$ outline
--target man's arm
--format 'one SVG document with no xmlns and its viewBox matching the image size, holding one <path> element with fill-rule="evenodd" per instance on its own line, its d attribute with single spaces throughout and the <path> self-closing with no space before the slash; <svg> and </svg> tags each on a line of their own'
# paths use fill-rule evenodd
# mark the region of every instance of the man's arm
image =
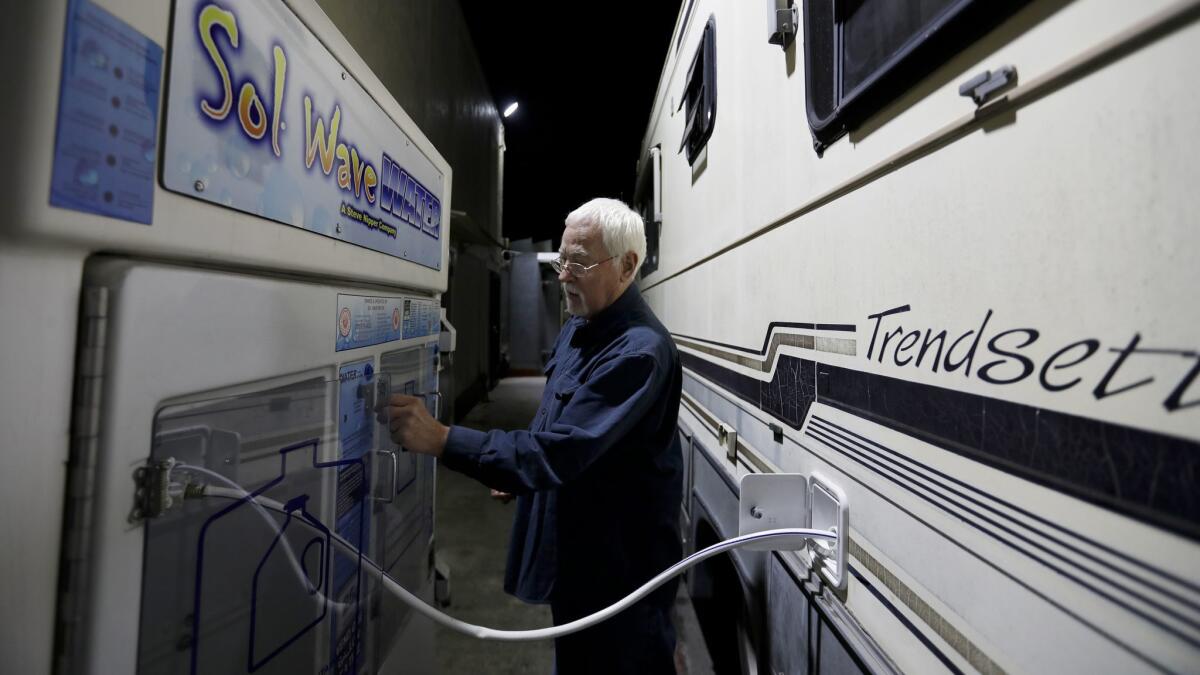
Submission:
<svg viewBox="0 0 1200 675">
<path fill-rule="evenodd" d="M 660 395 L 665 382 L 665 371 L 649 353 L 635 353 L 618 356 L 600 365 L 567 402 L 557 421 L 544 431 L 478 431 L 456 426 L 443 433 L 445 427 L 433 421 L 439 430 L 396 419 L 424 406 L 402 406 L 399 410 L 389 407 L 393 439 L 411 450 L 440 456 L 445 466 L 468 475 L 493 488 L 516 494 L 556 487 L 573 478 L 606 452 L 632 429 Z"/>
</svg>

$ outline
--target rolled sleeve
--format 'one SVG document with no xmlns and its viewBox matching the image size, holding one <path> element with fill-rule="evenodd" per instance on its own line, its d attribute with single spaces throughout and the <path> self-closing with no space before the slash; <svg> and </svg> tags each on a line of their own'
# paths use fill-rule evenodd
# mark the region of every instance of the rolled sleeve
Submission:
<svg viewBox="0 0 1200 675">
<path fill-rule="evenodd" d="M 447 468 L 470 475 L 478 468 L 482 448 L 488 435 L 484 432 L 460 426 L 454 425 L 450 429 L 440 462 Z"/>
</svg>

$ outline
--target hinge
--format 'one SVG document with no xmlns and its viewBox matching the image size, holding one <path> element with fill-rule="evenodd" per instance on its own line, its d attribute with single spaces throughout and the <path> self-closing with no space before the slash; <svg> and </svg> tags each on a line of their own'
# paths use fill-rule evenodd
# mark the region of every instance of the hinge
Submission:
<svg viewBox="0 0 1200 675">
<path fill-rule="evenodd" d="M 174 505 L 175 501 L 169 493 L 170 474 L 176 463 L 173 457 L 162 460 L 153 460 L 145 466 L 137 468 L 134 472 L 135 489 L 134 504 L 128 518 L 129 523 L 134 524 L 157 517 Z"/>
<path fill-rule="evenodd" d="M 55 673 L 69 673 L 81 665 L 77 660 L 86 646 L 83 622 L 86 616 L 90 558 L 94 525 L 94 504 L 105 364 L 109 291 L 103 287 L 87 287 L 82 292 L 78 331 L 74 397 L 67 471 L 66 497 L 60 570 Z"/>
</svg>

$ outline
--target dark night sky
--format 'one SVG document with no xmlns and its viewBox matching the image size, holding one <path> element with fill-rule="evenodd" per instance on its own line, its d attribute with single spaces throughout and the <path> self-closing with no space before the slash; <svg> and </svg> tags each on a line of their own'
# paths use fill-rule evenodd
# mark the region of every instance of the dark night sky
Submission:
<svg viewBox="0 0 1200 675">
<path fill-rule="evenodd" d="M 593 196 L 619 197 L 628 202 L 632 196 L 638 152 L 680 4 L 672 0 L 607 0 L 599 2 L 530 3 L 489 0 L 460 0 L 488 82 L 499 109 L 514 99 L 521 104 L 517 113 L 505 120 L 504 236 L 514 238 L 558 239 L 566 213 Z"/>
</svg>

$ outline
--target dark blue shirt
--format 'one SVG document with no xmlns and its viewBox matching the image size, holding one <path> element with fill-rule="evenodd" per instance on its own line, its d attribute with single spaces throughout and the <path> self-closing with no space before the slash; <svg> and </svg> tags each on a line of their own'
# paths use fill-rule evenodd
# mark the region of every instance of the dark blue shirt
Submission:
<svg viewBox="0 0 1200 675">
<path fill-rule="evenodd" d="M 607 606 L 680 559 L 679 514 L 682 486 L 682 455 L 676 427 L 681 387 L 681 366 L 673 341 L 633 286 L 589 321 L 574 317 L 563 326 L 546 368 L 547 382 L 538 412 L 528 430 L 483 432 L 452 426 L 441 462 L 494 488 L 519 496 L 508 556 L 505 590 L 528 602 L 568 602 L 582 610 Z"/>
</svg>

